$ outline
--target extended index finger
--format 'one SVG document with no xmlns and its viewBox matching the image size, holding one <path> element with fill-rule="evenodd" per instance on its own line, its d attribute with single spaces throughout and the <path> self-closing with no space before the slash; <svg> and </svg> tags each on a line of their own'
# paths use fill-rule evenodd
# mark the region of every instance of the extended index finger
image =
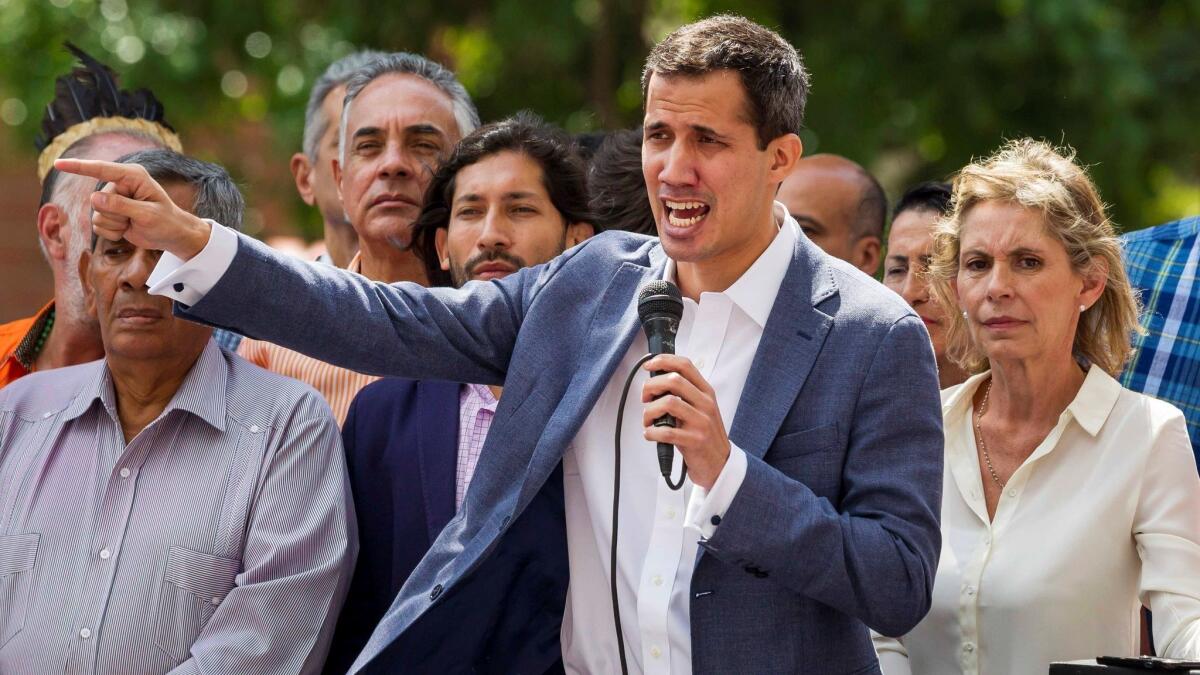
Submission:
<svg viewBox="0 0 1200 675">
<path fill-rule="evenodd" d="M 55 160 L 54 167 L 61 172 L 85 176 L 108 182 L 130 181 L 137 178 L 140 165 L 132 164 L 124 164 L 106 161 L 69 158 Z"/>
</svg>

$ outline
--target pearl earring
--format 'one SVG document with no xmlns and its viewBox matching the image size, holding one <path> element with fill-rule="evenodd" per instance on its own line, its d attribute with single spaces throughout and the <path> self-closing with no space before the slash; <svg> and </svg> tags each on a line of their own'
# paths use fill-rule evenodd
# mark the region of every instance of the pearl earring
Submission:
<svg viewBox="0 0 1200 675">
<path fill-rule="evenodd" d="M 964 310 L 962 313 L 964 320 L 968 318 L 968 312 Z"/>
<path fill-rule="evenodd" d="M 1081 304 L 1079 307 L 1079 311 L 1082 313 L 1086 311 L 1086 309 L 1087 309 L 1085 305 Z"/>
</svg>

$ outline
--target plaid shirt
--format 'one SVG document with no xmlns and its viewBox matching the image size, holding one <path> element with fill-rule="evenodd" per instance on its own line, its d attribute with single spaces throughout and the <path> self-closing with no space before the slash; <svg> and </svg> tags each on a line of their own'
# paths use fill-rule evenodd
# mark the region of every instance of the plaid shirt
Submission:
<svg viewBox="0 0 1200 675">
<path fill-rule="evenodd" d="M 1141 322 L 1149 334 L 1134 337 L 1134 354 L 1120 382 L 1130 389 L 1168 401 L 1182 410 L 1186 418 L 1194 452 L 1200 464 L 1200 287 L 1197 283 L 1197 267 L 1200 261 L 1200 217 L 1192 217 L 1124 235 L 1125 265 L 1133 288 L 1140 290 L 1145 309 Z"/>
</svg>

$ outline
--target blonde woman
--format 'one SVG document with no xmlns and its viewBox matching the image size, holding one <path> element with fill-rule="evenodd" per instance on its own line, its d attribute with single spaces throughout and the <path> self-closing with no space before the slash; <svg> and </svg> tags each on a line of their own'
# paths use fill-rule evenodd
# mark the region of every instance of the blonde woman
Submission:
<svg viewBox="0 0 1200 675">
<path fill-rule="evenodd" d="M 951 319 L 947 328 L 948 353 L 974 376 L 942 393 L 946 452 L 942 514 L 943 543 L 929 615 L 912 631 L 898 640 L 877 637 L 876 645 L 885 674 L 1044 674 L 1052 661 L 1138 653 L 1139 606 L 1152 608 L 1155 645 L 1161 656 L 1200 658 L 1200 484 L 1182 413 L 1171 405 L 1125 389 L 1114 379 L 1129 355 L 1131 333 L 1137 329 L 1138 304 L 1123 270 L 1119 245 L 1093 183 L 1073 159 L 1043 142 L 1013 141 L 990 158 L 965 167 L 955 180 L 952 210 L 939 226 L 929 274 L 933 291 Z"/>
</svg>

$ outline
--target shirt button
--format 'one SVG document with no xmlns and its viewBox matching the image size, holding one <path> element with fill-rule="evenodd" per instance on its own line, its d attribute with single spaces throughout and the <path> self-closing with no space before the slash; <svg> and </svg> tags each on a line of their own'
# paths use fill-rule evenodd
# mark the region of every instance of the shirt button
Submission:
<svg viewBox="0 0 1200 675">
<path fill-rule="evenodd" d="M 695 366 L 699 369 L 703 369 L 704 368 L 706 364 L 705 359 L 701 358 L 695 362 Z"/>
<path fill-rule="evenodd" d="M 1015 489 L 1009 489 L 1007 493 L 1009 497 L 1016 497 L 1017 493 Z"/>
<path fill-rule="evenodd" d="M 250 429 L 248 430 L 252 433 L 258 433 L 260 428 L 256 425 L 251 425 Z"/>
<path fill-rule="evenodd" d="M 668 508 L 666 512 L 666 517 L 668 520 L 672 520 L 676 517 L 677 513 L 674 508 Z"/>
<path fill-rule="evenodd" d="M 657 575 L 655 576 L 654 576 L 652 580 L 655 586 L 662 586 L 663 584 L 663 579 L 661 576 Z"/>
<path fill-rule="evenodd" d="M 710 523 L 714 526 L 720 525 L 722 518 L 718 515 L 713 515 L 710 520 Z"/>
<path fill-rule="evenodd" d="M 650 649 L 650 655 L 656 659 L 660 658 L 662 653 L 660 648 L 657 646 L 652 646 Z"/>
<path fill-rule="evenodd" d="M 211 598 L 211 604 L 215 606 L 220 604 L 221 600 L 221 598 L 217 596 L 215 596 Z"/>
<path fill-rule="evenodd" d="M 172 285 L 175 292 L 182 292 L 186 286 L 182 283 L 176 283 Z"/>
<path fill-rule="evenodd" d="M 104 548 L 99 552 L 99 556 L 102 560 L 106 560 L 111 557 L 111 553 L 108 548 Z"/>
<path fill-rule="evenodd" d="M 124 479 L 129 477 L 131 473 L 129 469 L 127 468 L 122 468 L 119 473 L 120 473 L 120 477 Z"/>
<path fill-rule="evenodd" d="M 82 628 L 79 632 L 80 638 L 85 639 L 89 639 L 93 633 L 87 628 Z"/>
<path fill-rule="evenodd" d="M 967 653 L 972 653 L 975 648 L 974 643 L 968 642 L 963 645 L 963 651 Z"/>
<path fill-rule="evenodd" d="M 53 414 L 53 412 L 47 412 L 43 414 L 43 419 L 45 419 L 51 417 Z"/>
<path fill-rule="evenodd" d="M 975 593 L 975 588 L 972 586 L 967 586 L 965 590 L 966 590 L 966 594 L 969 596 L 973 596 Z"/>
</svg>

